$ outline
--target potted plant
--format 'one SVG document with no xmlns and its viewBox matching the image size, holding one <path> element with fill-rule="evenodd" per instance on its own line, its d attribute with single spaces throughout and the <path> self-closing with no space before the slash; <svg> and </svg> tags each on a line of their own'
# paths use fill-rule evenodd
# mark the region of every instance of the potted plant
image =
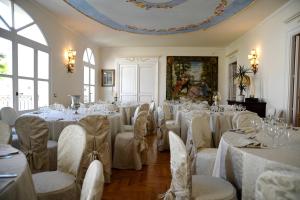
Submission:
<svg viewBox="0 0 300 200">
<path fill-rule="evenodd" d="M 246 66 L 239 65 L 237 71 L 233 76 L 234 82 L 238 87 L 240 91 L 239 95 L 237 97 L 237 101 L 244 101 L 245 99 L 245 95 L 243 95 L 243 91 L 246 91 L 246 89 L 250 84 L 250 78 L 247 74 L 251 73 L 252 72 L 251 69 L 244 67 Z"/>
</svg>

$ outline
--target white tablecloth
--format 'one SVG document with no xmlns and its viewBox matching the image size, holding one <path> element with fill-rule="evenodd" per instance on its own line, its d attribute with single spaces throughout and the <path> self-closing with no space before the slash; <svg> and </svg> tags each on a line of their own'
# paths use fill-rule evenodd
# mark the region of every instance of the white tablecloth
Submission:
<svg viewBox="0 0 300 200">
<path fill-rule="evenodd" d="M 284 169 L 300 170 L 300 159 L 299 155 L 300 149 L 300 132 L 291 131 L 292 135 L 289 144 L 278 148 L 238 148 L 242 141 L 246 141 L 250 134 L 241 134 L 230 132 L 226 132 L 223 136 L 220 142 L 214 167 L 213 176 L 219 177 L 230 181 L 237 189 L 241 193 L 242 199 L 246 200 L 255 198 L 255 184 L 256 180 L 260 174 L 269 169 Z M 270 138 L 262 133 L 257 134 L 257 140 L 270 145 Z"/>
<path fill-rule="evenodd" d="M 20 151 L 17 155 L 14 155 L 10 158 L 4 159 L 0 159 L 0 174 L 7 173 L 13 173 L 17 174 L 17 178 L 1 178 L 0 181 L 0 199 L 7 200 L 20 200 L 18 199 L 27 200 L 33 200 L 37 199 L 34 188 L 31 172 L 26 159 L 25 155 Z M 10 148 L 14 148 L 12 147 L 10 146 Z"/>
</svg>

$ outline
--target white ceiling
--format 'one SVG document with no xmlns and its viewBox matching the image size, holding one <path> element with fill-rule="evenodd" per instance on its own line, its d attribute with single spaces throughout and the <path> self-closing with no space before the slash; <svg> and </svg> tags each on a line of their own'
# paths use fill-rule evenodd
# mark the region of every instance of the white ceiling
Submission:
<svg viewBox="0 0 300 200">
<path fill-rule="evenodd" d="M 222 47 L 227 45 L 242 35 L 264 19 L 281 6 L 289 0 L 257 0 L 236 14 L 214 26 L 211 27 L 205 30 L 199 30 L 194 32 L 184 33 L 180 33 L 169 35 L 146 35 L 115 30 L 109 27 L 97 22 L 81 13 L 62 0 L 53 0 L 49 1 L 41 0 L 33 0 L 53 13 L 59 21 L 73 30 L 87 37 L 101 46 L 112 47 L 123 47 L 128 46 L 132 47 L 137 46 L 198 46 L 211 47 Z"/>
</svg>

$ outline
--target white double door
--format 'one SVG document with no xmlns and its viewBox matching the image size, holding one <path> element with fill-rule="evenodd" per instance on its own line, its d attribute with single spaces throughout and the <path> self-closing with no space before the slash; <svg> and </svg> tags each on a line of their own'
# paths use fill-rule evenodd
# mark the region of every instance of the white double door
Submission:
<svg viewBox="0 0 300 200">
<path fill-rule="evenodd" d="M 121 58 L 117 60 L 119 80 L 118 88 L 120 101 L 125 102 L 149 102 L 153 101 L 158 102 L 158 58 Z"/>
</svg>

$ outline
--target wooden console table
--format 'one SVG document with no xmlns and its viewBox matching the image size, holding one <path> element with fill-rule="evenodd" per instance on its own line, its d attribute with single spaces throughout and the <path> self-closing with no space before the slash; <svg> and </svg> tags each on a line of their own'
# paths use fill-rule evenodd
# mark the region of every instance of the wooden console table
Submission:
<svg viewBox="0 0 300 200">
<path fill-rule="evenodd" d="M 260 117 L 264 118 L 266 115 L 266 102 L 240 102 L 233 100 L 227 100 L 229 106 L 230 105 L 235 105 L 233 104 L 245 106 L 247 110 L 257 113 Z"/>
</svg>

